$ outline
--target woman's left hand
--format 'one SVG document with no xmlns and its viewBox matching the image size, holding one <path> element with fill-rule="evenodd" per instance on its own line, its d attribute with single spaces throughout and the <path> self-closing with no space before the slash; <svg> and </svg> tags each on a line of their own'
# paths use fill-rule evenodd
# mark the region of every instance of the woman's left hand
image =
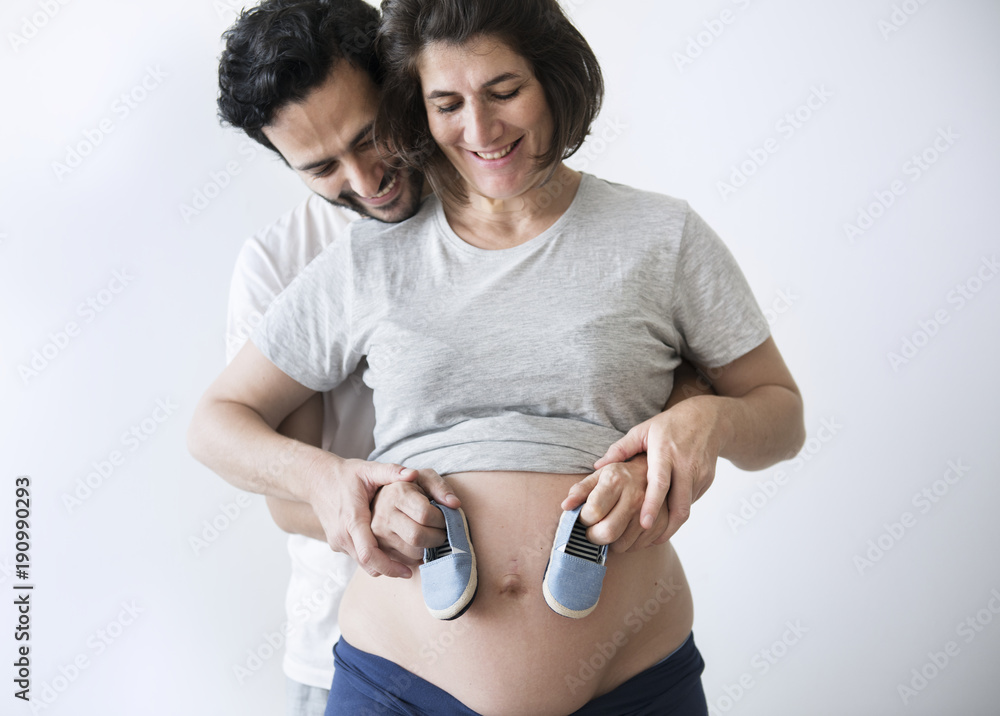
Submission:
<svg viewBox="0 0 1000 716">
<path fill-rule="evenodd" d="M 648 546 L 663 533 L 667 526 L 667 511 L 663 509 L 652 530 L 644 530 L 639 522 L 639 511 L 646 491 L 648 466 L 646 455 L 641 454 L 626 462 L 617 462 L 607 464 L 572 486 L 561 506 L 564 510 L 571 510 L 586 502 L 580 514 L 580 519 L 587 527 L 588 539 L 596 544 L 608 544 L 614 552 L 636 551 Z"/>
<path fill-rule="evenodd" d="M 726 399 L 715 396 L 698 396 L 683 401 L 631 429 L 624 437 L 609 447 L 605 455 L 594 466 L 599 472 L 645 451 L 648 459 L 648 471 L 638 522 L 646 532 L 639 544 L 661 544 L 667 541 L 689 517 L 692 503 L 701 497 L 713 482 L 720 449 L 720 401 Z M 665 522 L 662 532 L 658 527 Z"/>
</svg>

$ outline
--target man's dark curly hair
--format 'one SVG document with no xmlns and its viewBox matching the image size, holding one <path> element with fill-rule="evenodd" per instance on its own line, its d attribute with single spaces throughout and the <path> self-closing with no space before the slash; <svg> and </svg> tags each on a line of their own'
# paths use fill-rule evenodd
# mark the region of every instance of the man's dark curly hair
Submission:
<svg viewBox="0 0 1000 716">
<path fill-rule="evenodd" d="M 323 84 L 338 61 L 345 60 L 368 73 L 377 84 L 382 75 L 374 46 L 379 20 L 378 10 L 361 0 L 265 0 L 261 4 L 243 11 L 234 25 L 223 34 L 226 45 L 220 58 L 218 111 L 222 122 L 240 129 L 257 142 L 277 152 L 262 131 L 286 105 L 304 100 L 312 90 Z"/>
</svg>

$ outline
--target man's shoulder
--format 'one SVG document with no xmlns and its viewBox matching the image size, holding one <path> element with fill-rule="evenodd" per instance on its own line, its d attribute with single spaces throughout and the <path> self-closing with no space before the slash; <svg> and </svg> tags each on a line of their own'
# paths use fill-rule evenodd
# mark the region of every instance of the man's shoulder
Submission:
<svg viewBox="0 0 1000 716">
<path fill-rule="evenodd" d="M 255 243 L 269 253 L 276 255 L 304 250 L 319 253 L 327 246 L 345 235 L 348 225 L 357 220 L 358 215 L 347 209 L 334 205 L 317 195 L 312 194 L 272 223 L 255 233 L 246 243 Z"/>
<path fill-rule="evenodd" d="M 348 226 L 358 218 L 354 212 L 332 204 L 314 193 L 271 224 L 261 229 L 243 243 L 237 261 L 237 271 L 252 274 L 274 274 L 284 286 L 327 247 L 347 235 Z"/>
</svg>

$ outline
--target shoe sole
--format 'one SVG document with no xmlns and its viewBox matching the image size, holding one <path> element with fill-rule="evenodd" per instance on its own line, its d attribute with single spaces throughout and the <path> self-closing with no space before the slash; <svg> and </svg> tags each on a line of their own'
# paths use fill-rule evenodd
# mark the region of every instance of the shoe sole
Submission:
<svg viewBox="0 0 1000 716">
<path fill-rule="evenodd" d="M 448 621 L 456 619 L 464 614 L 470 607 L 478 591 L 478 577 L 475 553 L 467 520 L 464 511 L 458 508 L 459 513 L 462 519 L 472 565 L 470 579 L 464 592 L 452 606 L 444 610 L 432 610 L 428 606 L 428 610 L 433 617 L 440 620 Z"/>
</svg>

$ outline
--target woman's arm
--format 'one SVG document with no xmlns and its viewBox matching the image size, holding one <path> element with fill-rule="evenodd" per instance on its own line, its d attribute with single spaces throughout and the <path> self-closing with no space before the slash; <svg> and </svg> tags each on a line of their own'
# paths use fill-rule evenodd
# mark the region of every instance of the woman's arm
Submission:
<svg viewBox="0 0 1000 716">
<path fill-rule="evenodd" d="M 288 500 L 308 503 L 314 511 L 332 549 L 350 554 L 370 575 L 408 576 L 411 570 L 381 552 L 371 530 L 370 502 L 379 486 L 401 480 L 414 480 L 419 474 L 396 465 L 342 458 L 318 448 L 279 434 L 275 428 L 294 410 L 315 393 L 287 376 L 264 356 L 253 344 L 248 342 L 230 364 L 208 389 L 196 407 L 188 433 L 188 447 L 194 456 L 232 484 L 242 489 Z M 446 504 L 458 506 L 455 495 L 441 495 Z"/>
</svg>

